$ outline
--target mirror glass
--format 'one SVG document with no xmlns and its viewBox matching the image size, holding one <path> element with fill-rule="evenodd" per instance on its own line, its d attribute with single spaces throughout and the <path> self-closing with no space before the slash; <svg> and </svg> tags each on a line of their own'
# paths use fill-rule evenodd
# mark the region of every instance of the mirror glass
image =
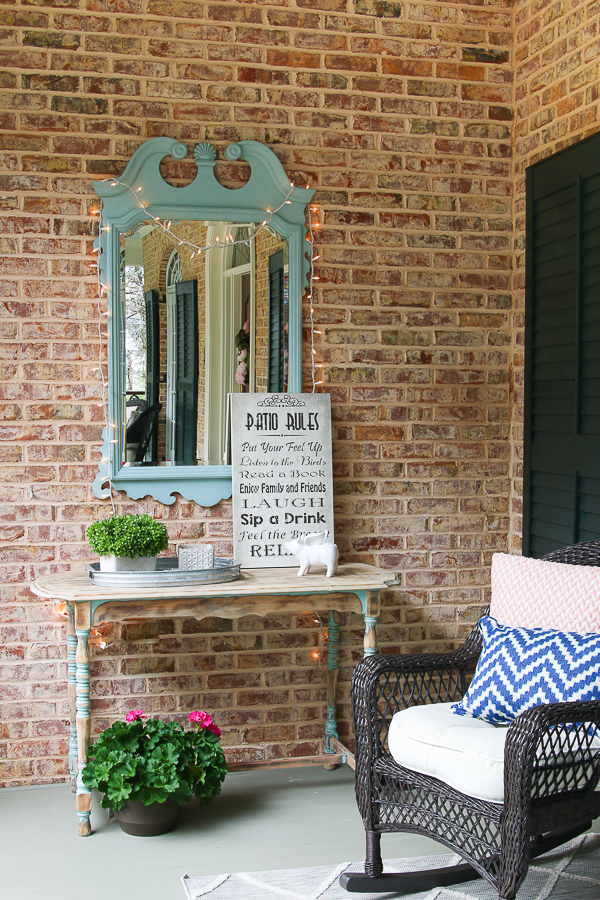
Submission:
<svg viewBox="0 0 600 900">
<path fill-rule="evenodd" d="M 119 235 L 120 259 L 119 277 L 124 355 L 121 407 L 125 431 L 121 464 L 125 466 L 185 466 L 220 465 L 229 463 L 228 394 L 239 392 L 289 392 L 289 244 L 270 225 L 248 240 L 255 226 L 231 221 L 206 222 L 181 219 L 167 224 L 172 237 L 152 223 L 142 222 Z"/>
</svg>

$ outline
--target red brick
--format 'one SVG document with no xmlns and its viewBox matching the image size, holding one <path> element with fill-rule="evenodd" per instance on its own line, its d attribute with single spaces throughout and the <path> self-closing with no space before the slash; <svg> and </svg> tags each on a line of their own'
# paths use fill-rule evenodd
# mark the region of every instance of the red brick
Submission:
<svg viewBox="0 0 600 900">
<path fill-rule="evenodd" d="M 51 68 L 56 71 L 97 72 L 103 73 L 109 71 L 109 65 L 107 57 L 78 54 L 57 54 L 53 53 L 51 57 Z M 36 66 L 36 68 L 46 68 L 43 66 Z"/>
<path fill-rule="evenodd" d="M 271 66 L 304 69 L 312 69 L 319 68 L 321 64 L 319 54 L 305 52 L 293 50 L 276 50 L 268 49 L 266 55 L 266 62 Z"/>
</svg>

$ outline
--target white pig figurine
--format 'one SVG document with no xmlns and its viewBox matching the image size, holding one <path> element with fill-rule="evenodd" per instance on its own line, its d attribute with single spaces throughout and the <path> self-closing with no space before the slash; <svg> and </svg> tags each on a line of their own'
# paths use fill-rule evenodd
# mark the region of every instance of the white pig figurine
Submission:
<svg viewBox="0 0 600 900">
<path fill-rule="evenodd" d="M 323 565 L 327 567 L 326 577 L 334 576 L 338 566 L 339 552 L 336 544 L 327 540 L 329 531 L 304 534 L 284 544 L 284 546 L 300 561 L 300 568 L 297 576 L 302 576 L 308 573 L 311 567 L 317 565 Z"/>
</svg>

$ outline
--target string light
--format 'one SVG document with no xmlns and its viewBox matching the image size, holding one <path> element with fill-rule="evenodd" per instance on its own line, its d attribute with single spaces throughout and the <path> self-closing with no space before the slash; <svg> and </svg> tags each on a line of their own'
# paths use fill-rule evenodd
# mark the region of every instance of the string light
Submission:
<svg viewBox="0 0 600 900">
<path fill-rule="evenodd" d="M 311 353 L 311 362 L 312 392 L 316 392 L 316 387 L 324 383 L 323 380 L 316 380 L 316 369 L 323 366 L 316 363 L 315 334 L 321 334 L 321 332 L 315 329 L 314 316 L 314 289 L 313 291 L 314 282 L 320 280 L 314 273 L 314 264 L 320 257 L 314 253 L 314 238 L 313 229 L 320 223 L 313 223 L 312 218 L 312 213 L 317 211 L 317 207 L 309 205 L 308 209 L 309 229 L 310 251 L 310 268 L 309 293 L 308 298 L 310 302 Z"/>
<path fill-rule="evenodd" d="M 198 245 L 191 241 L 183 239 L 171 231 L 172 220 L 168 220 L 165 224 L 162 223 L 160 217 L 149 212 L 148 207 L 140 197 L 139 193 L 143 188 L 142 184 L 135 189 L 130 185 L 117 179 L 106 178 L 103 182 L 109 183 L 111 187 L 118 186 L 124 187 L 133 194 L 139 207 L 143 210 L 148 219 L 154 222 L 168 238 L 179 246 L 191 248 L 193 252 L 190 258 L 215 247 L 223 248 L 225 244 L 217 237 L 214 242 L 203 246 Z M 273 210 L 266 208 L 268 216 L 248 234 L 240 240 L 235 240 L 232 235 L 227 236 L 227 246 L 234 246 L 240 244 L 247 244 L 251 241 L 264 229 L 268 226 L 275 215 L 287 204 L 292 202 L 289 198 L 296 186 L 290 182 L 290 189 L 281 204 Z M 110 230 L 110 226 L 104 226 L 101 230 Z"/>
<path fill-rule="evenodd" d="M 319 613 L 315 611 L 314 613 L 315 617 L 314 622 L 319 625 L 319 635 L 318 639 L 319 645 L 319 650 L 312 653 L 313 658 L 318 660 L 319 667 L 321 667 L 326 637 L 326 633 L 324 629 L 323 623 Z"/>
<path fill-rule="evenodd" d="M 105 649 L 115 642 L 117 635 L 117 627 L 115 623 L 107 622 L 90 628 L 89 639 L 103 650 Z"/>
<path fill-rule="evenodd" d="M 101 404 L 97 404 L 103 408 L 106 435 L 108 435 L 109 423 L 109 417 L 107 397 L 107 379 L 104 367 L 104 339 L 103 318 L 108 319 L 108 310 L 102 310 L 102 300 L 106 296 L 108 303 L 108 289 L 100 280 L 100 258 L 103 251 L 99 237 L 98 238 L 97 295 L 98 321 L 99 353 L 98 366 L 91 370 L 95 372 L 99 370 L 102 386 Z M 108 456 L 101 459 L 107 463 L 109 494 L 113 516 L 117 513 L 113 494 L 112 475 L 112 451 L 111 442 L 107 442 L 108 450 Z M 99 217 L 99 235 L 103 231 L 108 232 L 111 226 L 103 226 L 102 221 L 103 207 L 102 200 L 98 211 Z"/>
</svg>

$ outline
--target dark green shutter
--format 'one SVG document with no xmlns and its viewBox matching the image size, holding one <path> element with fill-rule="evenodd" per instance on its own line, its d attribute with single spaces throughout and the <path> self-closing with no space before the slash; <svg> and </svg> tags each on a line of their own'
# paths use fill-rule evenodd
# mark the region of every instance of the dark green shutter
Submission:
<svg viewBox="0 0 600 900">
<path fill-rule="evenodd" d="M 197 431 L 198 369 L 198 305 L 196 280 L 176 284 L 176 308 L 177 330 L 176 363 L 177 373 L 175 411 L 175 435 L 174 458 L 177 463 L 189 465 L 196 465 Z"/>
<path fill-rule="evenodd" d="M 160 361 L 159 328 L 159 294 L 157 290 L 145 291 L 146 335 L 146 401 L 149 407 L 159 403 Z M 157 450 L 158 430 L 155 426 L 150 442 L 148 455 L 151 460 L 156 461 L 158 457 Z"/>
<path fill-rule="evenodd" d="M 570 543 L 600 538 L 600 135 L 596 135 L 527 169 L 526 377 L 525 382 L 524 554 L 537 557 Z"/>
<path fill-rule="evenodd" d="M 267 388 L 269 392 L 279 392 L 284 390 L 284 313 L 283 309 L 284 299 L 284 254 L 282 249 L 269 257 L 269 334 L 268 357 L 268 373 Z"/>
</svg>

